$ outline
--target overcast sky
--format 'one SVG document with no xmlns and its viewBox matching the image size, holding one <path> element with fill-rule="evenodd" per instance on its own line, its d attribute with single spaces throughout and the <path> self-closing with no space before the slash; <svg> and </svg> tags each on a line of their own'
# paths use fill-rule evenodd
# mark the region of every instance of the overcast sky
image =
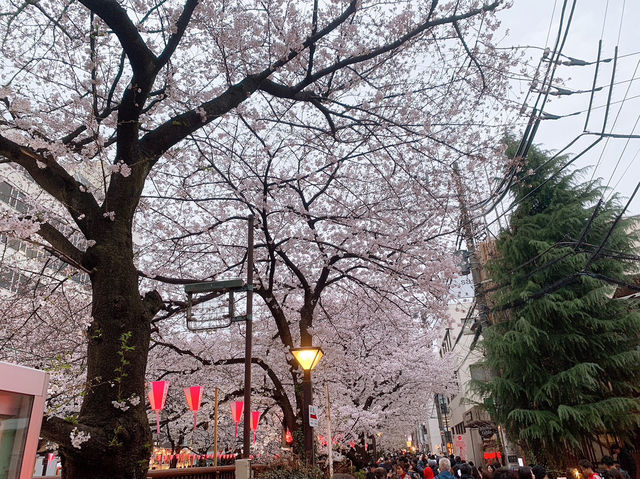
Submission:
<svg viewBox="0 0 640 479">
<path fill-rule="evenodd" d="M 599 42 L 602 38 L 602 58 L 612 58 L 618 44 L 618 60 L 606 132 L 620 134 L 640 134 L 640 80 L 629 81 L 640 76 L 640 0 L 578 0 L 563 54 L 585 61 L 596 61 Z M 553 46 L 557 33 L 560 15 L 564 0 L 514 0 L 513 8 L 501 14 L 505 37 L 499 44 L 505 47 L 512 45 Z M 630 196 L 640 179 L 640 139 L 603 139 L 598 145 L 574 163 L 578 167 L 592 166 L 592 171 L 587 174 L 587 180 L 595 169 L 595 174 L 626 198 Z M 584 112 L 575 116 L 542 122 L 534 142 L 546 149 L 558 151 L 583 132 L 590 93 L 551 97 L 545 109 L 549 114 L 564 115 L 575 112 Z M 604 88 L 594 94 L 593 106 L 587 130 L 593 132 L 601 132 L 612 71 L 613 61 L 601 63 L 596 84 Z M 564 80 L 564 88 L 571 90 L 591 90 L 596 65 L 586 66 L 559 66 L 556 75 Z M 583 135 L 568 152 L 577 154 L 596 139 L 595 135 Z M 640 191 L 629 207 L 629 214 L 640 214 Z M 514 83 L 521 102 L 529 85 L 524 82 Z M 538 49 L 531 49 L 526 52 L 536 63 L 543 52 Z M 572 1 L 568 0 L 567 16 Z"/>
</svg>

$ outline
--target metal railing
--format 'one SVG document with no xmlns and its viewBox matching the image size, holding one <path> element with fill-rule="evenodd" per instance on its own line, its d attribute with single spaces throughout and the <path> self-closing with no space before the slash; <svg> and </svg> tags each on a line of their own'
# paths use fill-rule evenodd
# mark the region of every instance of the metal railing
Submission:
<svg viewBox="0 0 640 479">
<path fill-rule="evenodd" d="M 199 467 L 175 469 L 149 470 L 146 477 L 149 479 L 172 479 L 176 478 L 185 479 L 235 479 L 235 465 L 228 465 L 230 466 L 207 467 Z"/>
<path fill-rule="evenodd" d="M 235 479 L 235 465 L 227 465 L 229 466 L 207 467 L 198 467 L 174 469 L 149 470 L 147 474 L 147 479 Z M 263 465 L 252 465 L 252 471 L 264 470 L 267 467 Z M 39 476 L 33 479 L 60 479 L 60 476 Z"/>
</svg>

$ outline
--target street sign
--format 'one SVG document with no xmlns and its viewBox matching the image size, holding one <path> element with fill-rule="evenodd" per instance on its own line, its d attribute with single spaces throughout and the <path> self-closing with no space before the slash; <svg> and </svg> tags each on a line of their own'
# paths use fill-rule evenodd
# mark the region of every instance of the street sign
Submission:
<svg viewBox="0 0 640 479">
<path fill-rule="evenodd" d="M 310 405 L 309 406 L 309 426 L 312 427 L 318 427 L 318 411 L 316 406 Z"/>
<path fill-rule="evenodd" d="M 484 425 L 484 426 L 479 427 L 479 432 L 480 436 L 484 439 L 488 439 L 492 437 L 495 433 L 496 432 L 494 428 L 493 427 L 488 425 Z"/>
</svg>

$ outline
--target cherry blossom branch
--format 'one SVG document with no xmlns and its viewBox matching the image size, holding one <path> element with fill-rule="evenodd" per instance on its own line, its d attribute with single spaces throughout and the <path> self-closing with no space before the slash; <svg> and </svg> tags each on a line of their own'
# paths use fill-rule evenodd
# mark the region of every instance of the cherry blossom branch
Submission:
<svg viewBox="0 0 640 479">
<path fill-rule="evenodd" d="M 454 29 L 455 29 L 459 39 L 463 46 L 467 54 L 478 70 L 482 80 L 482 91 L 484 92 L 487 87 L 486 83 L 486 79 L 482 68 L 477 59 L 470 50 L 459 27 L 458 20 L 453 22 Z"/>
<path fill-rule="evenodd" d="M 86 272 L 90 272 L 82 265 L 84 257 L 84 252 L 71 243 L 63 234 L 54 227 L 48 223 L 42 222 L 37 233 L 40 236 L 50 244 L 53 249 L 51 252 L 64 261 Z"/>
<path fill-rule="evenodd" d="M 81 190 L 79 183 L 47 153 L 42 154 L 28 147 L 21 146 L 0 134 L 0 155 L 23 167 L 29 174 L 44 190 L 66 206 L 78 226 L 86 236 L 91 237 L 92 226 L 87 217 L 98 217 L 100 209 L 92 194 Z"/>
<path fill-rule="evenodd" d="M 147 46 L 137 29 L 128 16 L 126 11 L 117 0 L 81 0 L 82 4 L 91 11 L 97 14 L 113 31 L 118 38 L 122 46 L 128 57 L 134 73 L 134 76 L 141 77 L 147 76 L 153 69 L 156 63 L 154 54 Z"/>
<path fill-rule="evenodd" d="M 236 107 L 259 89 L 262 83 L 274 72 L 298 56 L 301 52 L 332 32 L 348 19 L 356 10 L 358 0 L 352 0 L 344 12 L 323 28 L 313 35 L 309 36 L 303 43 L 302 50 L 291 50 L 287 56 L 275 62 L 267 68 L 256 74 L 249 75 L 239 82 L 230 86 L 227 90 L 217 97 L 200 105 L 199 107 L 183 113 L 174 117 L 147 134 L 141 139 L 140 144 L 143 151 L 147 152 L 150 159 L 147 169 L 147 173 L 163 153 L 195 131 Z"/>
<path fill-rule="evenodd" d="M 431 28 L 442 25 L 449 24 L 475 16 L 479 14 L 494 10 L 501 4 L 503 0 L 497 0 L 479 8 L 470 10 L 462 14 L 445 17 L 431 21 L 429 20 L 434 11 L 437 2 L 433 2 L 431 10 L 426 21 L 408 32 L 396 40 L 371 50 L 368 52 L 341 60 L 325 68 L 306 78 L 290 89 L 295 93 L 301 91 L 306 87 L 322 78 L 346 67 L 369 60 L 394 50 Z"/>
<path fill-rule="evenodd" d="M 175 25 L 175 32 L 170 37 L 164 50 L 157 59 L 156 64 L 156 70 L 158 71 L 165 66 L 175 51 L 189 24 L 192 15 L 197 5 L 199 0 L 187 0 L 182 12 Z"/>
</svg>

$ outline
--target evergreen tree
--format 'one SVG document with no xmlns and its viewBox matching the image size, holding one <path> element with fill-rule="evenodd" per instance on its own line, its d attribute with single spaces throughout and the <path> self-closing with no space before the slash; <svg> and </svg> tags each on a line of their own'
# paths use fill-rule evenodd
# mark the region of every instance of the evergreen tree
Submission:
<svg viewBox="0 0 640 479">
<path fill-rule="evenodd" d="M 566 158 L 553 159 L 537 148 L 532 148 L 511 189 L 512 196 L 517 203 L 508 230 L 502 232 L 496 243 L 497 255 L 486 267 L 494 284 L 492 325 L 485 329 L 482 345 L 485 355 L 484 363 L 493 373 L 491 381 L 474 383 L 474 388 L 486 398 L 485 404 L 496 421 L 504 425 L 509 435 L 531 454 L 536 462 L 560 466 L 567 460 L 567 453 L 579 454 L 583 444 L 602 432 L 624 437 L 640 424 L 640 352 L 639 348 L 640 318 L 636 304 L 612 299 L 615 286 L 609 282 L 594 278 L 591 273 L 625 281 L 638 265 L 619 258 L 623 254 L 630 254 L 637 236 L 629 233 L 633 226 L 629 220 L 621 221 L 613 231 L 601 252 L 593 257 L 621 210 L 615 198 L 599 204 L 605 189 L 597 182 L 579 182 L 581 171 L 559 171 Z M 506 153 L 513 155 L 515 149 L 511 147 Z"/>
</svg>

